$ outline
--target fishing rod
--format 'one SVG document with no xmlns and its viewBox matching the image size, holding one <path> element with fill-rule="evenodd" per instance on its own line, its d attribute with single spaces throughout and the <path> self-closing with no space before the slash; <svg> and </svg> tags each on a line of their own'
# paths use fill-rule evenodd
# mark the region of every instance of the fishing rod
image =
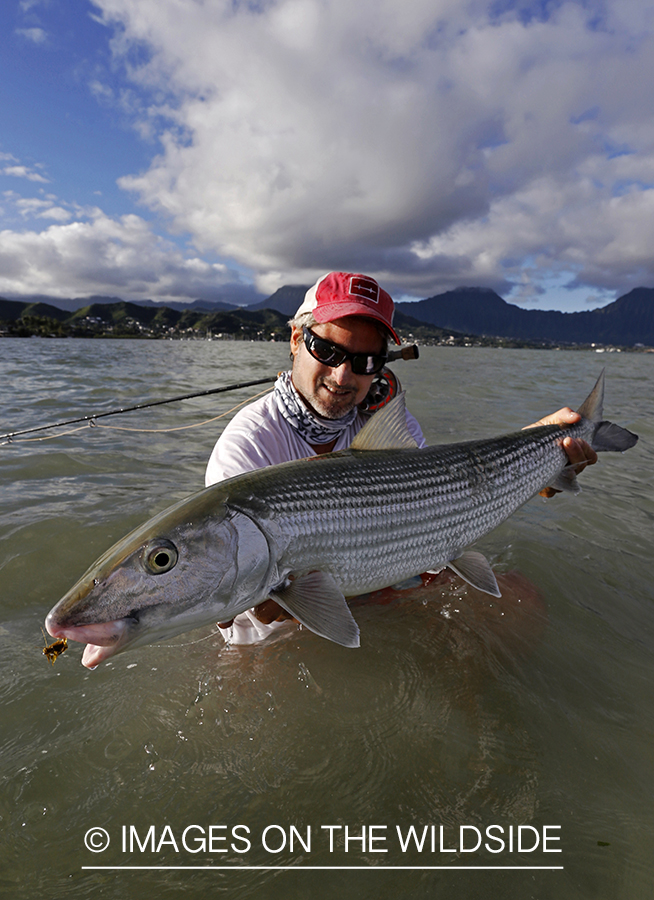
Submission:
<svg viewBox="0 0 654 900">
<path fill-rule="evenodd" d="M 232 391 L 237 389 L 273 383 L 277 380 L 278 374 L 253 381 L 241 382 L 226 386 L 149 402 L 83 416 L 50 424 L 7 433 L 0 436 L 0 441 L 10 443 L 14 437 L 73 424 L 88 422 L 92 423 L 97 419 L 175 402 Z M 400 359 L 417 359 L 419 355 L 418 345 L 409 345 L 398 350 L 390 351 L 388 355 L 388 361 Z"/>
<path fill-rule="evenodd" d="M 97 419 L 152 407 L 193 398 L 226 392 L 276 381 L 279 376 L 275 375 L 252 381 L 242 382 L 219 388 L 209 389 L 203 391 L 126 407 L 119 408 L 108 411 L 86 415 L 81 417 L 50 424 L 8 433 L 0 436 L 0 441 L 11 441 L 13 437 L 72 424 L 91 422 Z"/>
</svg>

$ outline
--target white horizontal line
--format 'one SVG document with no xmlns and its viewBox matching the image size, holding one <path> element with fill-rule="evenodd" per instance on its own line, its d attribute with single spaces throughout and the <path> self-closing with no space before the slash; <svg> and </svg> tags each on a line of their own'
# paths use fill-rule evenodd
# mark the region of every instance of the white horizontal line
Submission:
<svg viewBox="0 0 654 900">
<path fill-rule="evenodd" d="M 304 865 L 282 866 L 215 866 L 187 865 L 185 866 L 81 866 L 82 870 L 175 870 L 190 870 L 259 871 L 342 870 L 366 870 L 375 871 L 384 870 L 388 871 L 401 870 L 498 870 L 545 870 L 550 871 L 563 870 L 564 866 L 503 866 L 499 865 L 479 866 L 458 866 L 454 865 L 434 866 L 392 866 L 386 865 L 372 866 L 368 865 L 358 866 L 354 865 L 314 866 Z"/>
</svg>

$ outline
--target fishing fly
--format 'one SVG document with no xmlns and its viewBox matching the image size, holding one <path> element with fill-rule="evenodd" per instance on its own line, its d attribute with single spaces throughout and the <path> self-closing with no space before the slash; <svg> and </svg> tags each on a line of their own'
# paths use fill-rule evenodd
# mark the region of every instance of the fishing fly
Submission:
<svg viewBox="0 0 654 900">
<path fill-rule="evenodd" d="M 53 666 L 57 658 L 67 650 L 68 642 L 66 637 L 55 640 L 51 644 L 47 645 L 47 638 L 42 627 L 41 629 L 45 645 L 42 649 L 42 653 Z"/>
</svg>

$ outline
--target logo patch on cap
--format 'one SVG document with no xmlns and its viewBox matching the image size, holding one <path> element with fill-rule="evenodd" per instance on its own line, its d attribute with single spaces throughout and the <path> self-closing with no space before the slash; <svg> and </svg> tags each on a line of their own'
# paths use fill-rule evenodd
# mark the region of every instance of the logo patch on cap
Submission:
<svg viewBox="0 0 654 900">
<path fill-rule="evenodd" d="M 357 276 L 351 277 L 349 292 L 352 295 L 360 297 L 375 304 L 379 304 L 379 286 L 373 279 Z"/>
</svg>

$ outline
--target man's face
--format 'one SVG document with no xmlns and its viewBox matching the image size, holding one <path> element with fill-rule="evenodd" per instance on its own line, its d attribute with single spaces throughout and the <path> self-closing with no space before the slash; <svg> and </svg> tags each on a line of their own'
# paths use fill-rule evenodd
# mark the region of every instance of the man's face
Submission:
<svg viewBox="0 0 654 900">
<path fill-rule="evenodd" d="M 375 375 L 355 375 L 348 360 L 338 367 L 334 368 L 325 365 L 314 359 L 304 345 L 301 329 L 294 328 L 291 339 L 291 351 L 294 357 L 292 375 L 293 385 L 314 411 L 325 418 L 332 419 L 340 418 L 364 400 Z M 367 318 L 347 317 L 332 322 L 312 326 L 311 331 L 319 337 L 329 341 L 352 353 L 381 354 L 384 349 L 384 341 L 376 326 Z"/>
</svg>

